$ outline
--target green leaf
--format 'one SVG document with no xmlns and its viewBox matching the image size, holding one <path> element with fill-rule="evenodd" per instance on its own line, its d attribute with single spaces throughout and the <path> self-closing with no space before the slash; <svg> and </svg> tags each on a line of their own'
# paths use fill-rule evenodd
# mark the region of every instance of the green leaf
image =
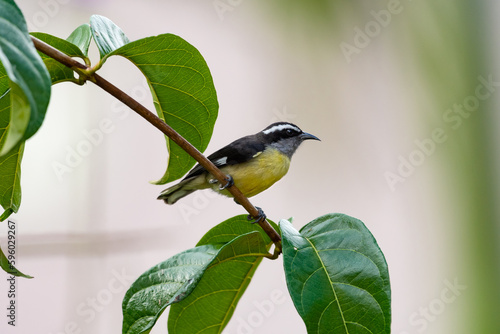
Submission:
<svg viewBox="0 0 500 334">
<path fill-rule="evenodd" d="M 215 89 L 210 71 L 204 59 L 197 49 L 181 38 L 171 34 L 158 35 L 131 42 L 108 55 L 119 55 L 128 59 L 136 65 L 146 77 L 151 89 L 155 106 L 158 116 L 162 119 L 199 150 L 203 152 L 206 148 L 211 138 L 218 112 L 218 104 Z M 163 184 L 176 180 L 188 172 L 195 165 L 195 160 L 175 143 L 166 137 L 168 154 L 168 167 L 164 175 L 156 184 Z"/>
<path fill-rule="evenodd" d="M 66 40 L 67 41 L 77 46 L 81 51 L 85 57 L 88 57 L 88 51 L 92 36 L 90 25 L 85 23 L 76 28 L 70 35 Z"/>
<path fill-rule="evenodd" d="M 0 246 L 0 267 L 6 272 L 11 275 L 19 277 L 29 278 L 30 279 L 34 277 L 24 274 L 17 269 L 16 269 L 14 265 L 11 265 L 11 264 L 5 255 Z"/>
<path fill-rule="evenodd" d="M 171 306 L 168 322 L 168 330 L 169 334 L 216 333 L 221 333 L 229 321 L 233 314 L 238 302 L 248 286 L 257 268 L 264 256 L 269 255 L 268 250 L 271 244 L 265 242 L 260 232 L 254 231 L 236 238 L 221 249 L 218 255 L 206 269 L 202 278 L 193 292 L 185 299 Z"/>
<path fill-rule="evenodd" d="M 35 49 L 28 33 L 26 23 L 20 10 L 12 0 L 0 0 L 0 60 L 9 78 L 9 85 L 11 89 L 11 95 L 10 122 L 5 134 L 6 138 L 2 138 L 3 146 L 0 150 L 0 155 L 4 155 L 16 146 L 19 142 L 32 136 L 39 128 L 43 121 L 50 98 L 51 83 L 49 74 L 40 57 Z"/>
<path fill-rule="evenodd" d="M 0 221 L 2 221 L 9 217 L 13 213 L 18 212 L 21 201 L 21 186 L 20 182 L 21 172 L 21 164 L 24 148 L 24 141 L 17 146 L 5 155 L 0 157 L 0 175 L 2 175 L 0 182 L 0 205 L 4 208 L 5 212 L 0 217 Z"/>
<path fill-rule="evenodd" d="M 132 334 L 135 333 L 149 333 L 155 323 L 167 306 L 183 298 L 193 290 L 203 274 L 206 268 L 216 256 L 223 245 L 205 245 L 190 249 L 178 254 L 163 262 L 158 264 L 142 274 L 132 285 L 127 292 L 124 298 L 122 306 L 123 312 L 123 322 L 122 333 Z"/>
<path fill-rule="evenodd" d="M 0 222 L 5 220 L 9 218 L 12 213 L 14 213 L 13 209 L 11 208 L 9 208 L 5 210 L 4 211 L 0 216 Z"/>
<path fill-rule="evenodd" d="M 3 96 L 5 92 L 9 89 L 10 89 L 9 83 L 9 79 L 6 71 L 1 62 L 0 63 L 0 96 Z M 9 104 L 10 106 L 10 101 Z M 10 120 L 10 115 L 9 118 Z M 0 146 L 1 148 L 1 144 Z"/>
<path fill-rule="evenodd" d="M 220 276 L 220 270 L 235 270 L 241 272 L 241 276 L 234 276 L 225 283 L 233 285 L 240 284 L 240 290 L 233 298 L 233 304 L 227 306 L 227 322 L 234 310 L 234 306 L 247 286 L 254 271 L 263 256 L 267 254 L 267 250 L 272 241 L 254 224 L 247 223 L 246 216 L 241 215 L 228 219 L 210 230 L 200 241 L 197 247 L 178 254 L 150 269 L 140 276 L 127 292 L 123 301 L 123 309 L 124 319 L 122 332 L 128 334 L 149 332 L 159 317 L 170 304 L 178 302 L 187 297 L 196 288 L 193 293 L 206 293 L 207 289 L 202 287 L 215 278 Z M 180 317 L 179 321 L 186 321 L 188 318 Z M 205 282 L 200 288 L 196 287 Z"/>
<path fill-rule="evenodd" d="M 99 50 L 101 59 L 102 59 L 110 53 L 119 48 L 129 43 L 129 39 L 125 35 L 124 33 L 119 27 L 106 17 L 98 15 L 92 15 L 90 19 L 90 26 L 93 37 Z"/>
<path fill-rule="evenodd" d="M 0 205 L 4 208 L 4 212 L 0 217 L 0 221 L 7 219 L 11 214 L 18 211 L 21 200 L 21 187 L 20 183 L 21 171 L 21 163 L 24 147 L 24 142 L 21 142 L 6 154 L 0 157 L 0 175 L 2 176 L 0 179 Z M 7 90 L 0 98 L 0 148 L 5 139 L 10 119 L 10 90 Z"/>
<path fill-rule="evenodd" d="M 304 226 L 298 233 L 287 220 L 279 221 L 283 239 L 283 259 L 288 288 L 296 308 L 306 325 L 308 333 L 336 333 L 360 333 L 365 334 L 390 333 L 391 314 L 390 299 L 391 294 L 387 264 L 383 255 L 371 233 L 360 220 L 341 214 L 328 214 L 317 219 Z"/>
<path fill-rule="evenodd" d="M 250 223 L 246 215 L 239 215 L 228 219 L 209 230 L 201 239 L 197 244 L 197 246 L 212 244 L 227 243 L 241 235 L 256 231 L 260 232 L 266 243 L 267 244 L 271 242 L 269 236 L 261 229 L 259 225 Z M 270 224 L 276 231 L 280 228 L 271 220 L 267 219 Z"/>
<path fill-rule="evenodd" d="M 67 81 L 78 82 L 74 75 L 74 71 L 50 57 L 40 52 L 39 53 L 46 67 L 50 74 L 52 85 Z M 31 33 L 31 35 L 52 46 L 62 52 L 71 57 L 78 57 L 86 60 L 86 56 L 82 52 L 79 47 L 63 39 L 44 33 Z"/>
<path fill-rule="evenodd" d="M 0 147 L 2 147 L 6 139 L 7 133 L 9 126 L 11 113 L 10 110 L 11 104 L 10 89 L 7 85 L 7 89 L 3 91 L 0 95 Z M 9 80 L 2 80 L 2 67 L 0 63 L 0 91 L 2 91 L 2 82 Z"/>
</svg>

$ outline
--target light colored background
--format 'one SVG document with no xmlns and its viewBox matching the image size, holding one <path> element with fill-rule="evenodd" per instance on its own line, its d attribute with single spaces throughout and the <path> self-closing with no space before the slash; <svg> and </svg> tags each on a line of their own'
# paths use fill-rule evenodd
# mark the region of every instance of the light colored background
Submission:
<svg viewBox="0 0 500 334">
<path fill-rule="evenodd" d="M 293 216 L 297 228 L 325 213 L 340 212 L 362 219 L 375 236 L 388 261 L 392 284 L 393 334 L 436 333 L 498 333 L 500 326 L 497 314 L 499 308 L 498 197 L 499 138 L 498 93 L 494 92 L 455 129 L 443 117 L 450 108 L 465 101 L 480 83 L 478 76 L 500 80 L 498 69 L 498 4 L 492 1 L 412 1 L 342 2 L 258 1 L 128 1 L 27 0 L 17 2 L 30 24 L 30 30 L 47 32 L 65 38 L 92 14 L 106 15 L 122 28 L 131 40 L 168 32 L 181 36 L 200 50 L 212 71 L 220 105 L 219 116 L 207 154 L 244 134 L 256 133 L 275 120 L 290 121 L 321 138 L 322 142 L 307 142 L 298 150 L 288 175 L 268 191 L 251 199 L 275 221 Z M 211 226 L 243 211 L 230 200 L 201 192 L 170 207 L 154 199 L 164 187 L 147 183 L 162 176 L 166 161 L 164 141 L 160 133 L 90 83 L 82 87 L 69 84 L 56 85 L 44 126 L 27 144 L 22 169 L 23 203 L 19 214 L 12 216 L 18 227 L 18 267 L 36 278 L 18 280 L 18 326 L 14 329 L 6 325 L 5 311 L 0 312 L 0 333 L 119 333 L 121 329 L 121 300 L 132 281 L 151 266 L 195 244 Z M 224 333 L 305 333 L 305 328 L 288 295 L 280 261 L 264 261 Z M 153 109 L 143 77 L 126 59 L 111 58 L 99 73 Z M 53 163 L 64 163 L 69 151 L 80 148 L 103 119 L 109 119 L 113 128 L 69 172 L 58 176 Z M 396 173 L 402 159 L 416 159 L 418 166 L 391 189 L 385 177 L 388 172 Z M 430 138 L 434 129 L 442 129 L 447 139 L 424 156 L 416 143 Z M 396 3 L 399 12 L 379 24 L 372 11 L 379 13 Z M 346 58 L 340 46 L 358 42 L 359 52 Z M 0 279 L 0 309 L 5 310 L 7 285 Z M 356 29 L 372 29 L 370 40 L 357 41 Z M 151 333 L 165 333 L 167 316 L 163 317 Z M 0 243 L 5 244 L 6 227 L 2 225 Z M 226 4 L 226 12 L 217 11 L 215 4 Z M 274 306 L 266 310 L 259 306 L 271 302 Z"/>
</svg>

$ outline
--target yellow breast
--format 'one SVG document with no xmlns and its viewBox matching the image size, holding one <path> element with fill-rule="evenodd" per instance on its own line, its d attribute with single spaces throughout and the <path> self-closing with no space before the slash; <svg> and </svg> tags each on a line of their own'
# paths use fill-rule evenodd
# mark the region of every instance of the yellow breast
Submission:
<svg viewBox="0 0 500 334">
<path fill-rule="evenodd" d="M 268 148 L 249 161 L 238 165 L 227 166 L 222 169 L 223 172 L 232 176 L 235 184 L 246 197 L 251 197 L 267 189 L 284 176 L 288 171 L 290 164 L 290 160 L 287 156 L 272 148 Z M 232 197 L 226 189 L 219 193 Z M 214 185 L 213 189 L 218 191 L 218 185 Z"/>
</svg>

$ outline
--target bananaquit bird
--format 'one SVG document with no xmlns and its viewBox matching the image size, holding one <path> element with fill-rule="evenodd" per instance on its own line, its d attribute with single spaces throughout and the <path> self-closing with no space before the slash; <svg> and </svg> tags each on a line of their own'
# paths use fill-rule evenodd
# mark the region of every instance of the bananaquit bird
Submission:
<svg viewBox="0 0 500 334">
<path fill-rule="evenodd" d="M 278 122 L 270 125 L 259 133 L 243 137 L 231 143 L 207 157 L 216 166 L 224 173 L 228 175 L 231 182 L 247 197 L 251 197 L 267 189 L 284 176 L 289 169 L 291 157 L 303 141 L 309 139 L 319 140 L 316 136 L 302 131 L 299 127 L 293 124 L 284 122 Z M 168 204 L 173 204 L 196 190 L 210 188 L 219 193 L 230 197 L 232 196 L 228 190 L 218 185 L 218 181 L 199 164 L 188 173 L 186 177 L 177 184 L 164 190 L 158 197 Z"/>
</svg>

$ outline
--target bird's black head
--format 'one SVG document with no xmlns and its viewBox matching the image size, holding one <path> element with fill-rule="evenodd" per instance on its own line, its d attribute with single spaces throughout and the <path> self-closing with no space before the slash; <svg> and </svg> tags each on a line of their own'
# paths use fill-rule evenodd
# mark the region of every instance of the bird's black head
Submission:
<svg viewBox="0 0 500 334">
<path fill-rule="evenodd" d="M 280 151 L 290 157 L 294 154 L 296 150 L 304 140 L 310 139 L 319 140 L 316 136 L 302 131 L 299 127 L 291 123 L 285 122 L 278 122 L 272 124 L 267 127 L 260 133 L 262 136 L 266 144 Z"/>
</svg>

